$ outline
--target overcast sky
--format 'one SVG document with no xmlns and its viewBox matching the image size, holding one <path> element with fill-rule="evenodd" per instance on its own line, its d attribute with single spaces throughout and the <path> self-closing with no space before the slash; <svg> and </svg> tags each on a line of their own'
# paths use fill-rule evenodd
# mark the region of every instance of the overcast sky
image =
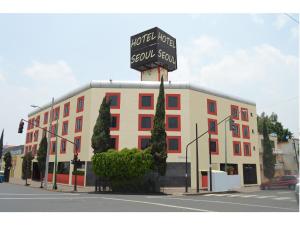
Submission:
<svg viewBox="0 0 300 225">
<path fill-rule="evenodd" d="M 21 118 L 27 118 L 27 114 L 31 111 L 30 104 L 42 105 L 50 101 L 52 96 L 60 96 L 70 90 L 94 80 L 140 80 L 139 73 L 129 68 L 130 58 L 130 36 L 155 26 L 159 27 L 177 39 L 178 69 L 168 75 L 171 81 L 189 81 L 199 85 L 256 102 L 258 115 L 263 111 L 269 114 L 274 111 L 278 114 L 279 120 L 297 136 L 298 132 L 299 84 L 298 76 L 299 72 L 299 29 L 296 22 L 284 14 L 200 14 L 132 15 L 128 14 L 78 15 L 29 15 L 0 14 L 1 35 L 0 50 L 0 93 L 1 99 L 0 122 L 0 129 L 5 129 L 4 144 L 24 144 L 25 135 L 17 134 L 18 124 Z M 290 14 L 297 19 L 298 15 Z"/>
</svg>

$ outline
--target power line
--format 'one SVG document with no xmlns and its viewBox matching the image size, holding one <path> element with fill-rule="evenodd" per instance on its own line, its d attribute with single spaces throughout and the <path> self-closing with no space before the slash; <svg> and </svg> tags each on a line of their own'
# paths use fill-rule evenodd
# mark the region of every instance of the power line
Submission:
<svg viewBox="0 0 300 225">
<path fill-rule="evenodd" d="M 284 14 L 294 21 L 298 24 L 299 24 L 299 21 L 287 13 L 284 13 Z"/>
</svg>

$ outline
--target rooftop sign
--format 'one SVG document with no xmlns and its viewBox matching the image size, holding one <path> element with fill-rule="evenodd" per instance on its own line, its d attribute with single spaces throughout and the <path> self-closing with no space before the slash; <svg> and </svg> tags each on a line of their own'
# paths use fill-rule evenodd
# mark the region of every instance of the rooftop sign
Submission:
<svg viewBox="0 0 300 225">
<path fill-rule="evenodd" d="M 169 71 L 173 71 L 177 69 L 176 41 L 176 39 L 171 36 L 157 27 L 151 29 L 132 36 L 130 37 L 131 57 L 130 61 L 131 65 L 131 68 L 141 71 L 154 68 L 160 66 L 164 68 Z"/>
</svg>

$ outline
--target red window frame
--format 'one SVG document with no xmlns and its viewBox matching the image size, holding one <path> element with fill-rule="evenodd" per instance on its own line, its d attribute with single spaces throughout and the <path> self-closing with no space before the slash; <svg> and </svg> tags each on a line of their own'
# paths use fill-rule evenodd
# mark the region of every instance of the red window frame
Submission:
<svg viewBox="0 0 300 225">
<path fill-rule="evenodd" d="M 65 139 L 61 139 L 60 152 L 62 154 L 66 154 L 67 145 L 67 141 Z M 65 146 L 65 150 L 63 153 L 62 149 L 62 146 L 64 142 Z"/>
<path fill-rule="evenodd" d="M 63 117 L 65 117 L 69 116 L 70 112 L 70 102 L 68 102 L 64 104 L 63 115 Z M 66 115 L 65 110 L 67 106 L 68 108 L 68 112 Z"/>
<path fill-rule="evenodd" d="M 32 155 L 35 156 L 37 155 L 37 144 L 36 144 L 32 146 Z"/>
<path fill-rule="evenodd" d="M 233 141 L 233 155 L 236 156 L 241 156 L 242 152 L 241 143 L 240 141 Z M 235 153 L 235 145 L 238 144 L 239 146 L 239 150 L 240 148 L 239 154 Z"/>
<path fill-rule="evenodd" d="M 219 146 L 218 139 L 216 138 L 211 138 L 211 141 L 215 141 L 216 143 L 216 149 L 217 147 L 216 152 L 211 152 L 212 155 L 219 155 Z M 210 143 L 208 138 L 209 150 L 210 152 Z"/>
<path fill-rule="evenodd" d="M 51 122 L 54 122 L 59 119 L 60 111 L 60 107 L 59 106 L 53 109 L 53 121 Z M 56 115 L 57 113 L 58 117 L 56 119 Z"/>
<path fill-rule="evenodd" d="M 153 110 L 154 108 L 154 94 L 152 93 L 139 93 L 139 109 Z M 149 107 L 145 106 L 142 105 L 142 97 L 144 97 L 145 96 L 150 96 L 151 98 L 151 105 Z"/>
<path fill-rule="evenodd" d="M 251 156 L 252 155 L 251 144 L 250 142 L 243 142 L 244 156 Z M 250 155 L 246 154 L 245 147 L 247 144 L 249 147 L 249 153 L 251 154 L 248 154 Z"/>
<path fill-rule="evenodd" d="M 34 131 L 34 142 L 38 141 L 39 130 L 35 130 L 37 131 Z"/>
<path fill-rule="evenodd" d="M 51 132 L 51 138 L 55 137 L 56 132 L 55 134 L 56 128 L 56 124 L 52 124 L 51 129 L 52 134 Z"/>
<path fill-rule="evenodd" d="M 181 153 L 181 136 L 168 136 L 166 137 L 167 145 L 167 153 Z M 170 151 L 169 146 L 168 144 L 170 139 L 177 139 L 178 141 L 178 149 L 177 151 L 173 150 L 171 150 Z"/>
<path fill-rule="evenodd" d="M 218 123 L 216 119 L 212 119 L 208 118 L 208 132 L 209 134 L 213 134 L 217 135 L 218 133 Z M 215 123 L 216 131 L 215 132 L 211 131 L 210 130 L 210 123 L 213 122 Z"/>
<path fill-rule="evenodd" d="M 44 115 L 44 119 L 43 124 L 47 124 L 48 122 L 49 117 L 48 119 L 49 116 L 49 112 L 45 112 Z"/>
<path fill-rule="evenodd" d="M 231 111 L 232 119 L 239 120 L 239 107 L 236 105 L 231 105 Z M 232 113 L 234 108 L 235 109 L 237 110 L 237 115 L 235 118 Z"/>
<path fill-rule="evenodd" d="M 250 130 L 248 125 L 242 125 L 242 131 L 244 140 L 245 139 L 250 139 Z M 245 136 L 244 132 L 244 128 L 247 128 L 248 132 L 248 136 Z"/>
<path fill-rule="evenodd" d="M 68 120 L 64 121 L 63 120 L 62 129 L 62 135 L 67 135 L 68 134 L 69 126 Z M 64 124 L 67 124 L 68 126 L 68 128 L 66 132 L 64 130 Z"/>
<path fill-rule="evenodd" d="M 50 154 L 52 155 L 56 153 L 54 152 L 53 151 L 53 144 L 55 143 L 56 144 L 56 140 L 52 140 L 50 146 Z M 56 149 L 55 149 L 57 152 L 57 145 L 56 145 Z"/>
<path fill-rule="evenodd" d="M 213 115 L 217 115 L 217 104 L 216 100 L 208 99 L 207 100 L 207 113 Z M 211 112 L 210 109 L 209 105 L 210 103 L 214 103 L 215 105 L 215 112 Z"/>
<path fill-rule="evenodd" d="M 111 138 L 115 138 L 115 149 L 118 150 L 119 150 L 119 135 L 111 135 L 110 134 Z"/>
<path fill-rule="evenodd" d="M 116 123 L 117 126 L 113 128 L 114 127 L 110 127 L 110 130 L 113 131 L 119 130 L 120 124 L 120 114 L 111 114 L 111 117 L 116 117 L 117 119 L 117 125 Z"/>
<path fill-rule="evenodd" d="M 139 114 L 138 117 L 138 130 L 141 131 L 149 131 L 153 128 L 154 116 L 153 114 Z M 151 128 L 142 128 L 142 118 L 144 117 L 150 117 L 151 119 Z"/>
<path fill-rule="evenodd" d="M 246 108 L 241 108 L 241 120 L 245 121 L 249 121 L 248 109 Z M 246 116 L 244 119 L 243 115 L 243 112 L 246 112 Z"/>
<path fill-rule="evenodd" d="M 108 101 L 109 97 L 112 96 L 117 96 L 117 105 L 115 106 L 110 106 L 110 109 L 120 109 L 120 104 L 121 98 L 120 100 L 121 96 L 120 92 L 107 92 L 105 96 L 106 96 L 106 101 Z"/>
<path fill-rule="evenodd" d="M 166 110 L 180 110 L 181 108 L 181 95 L 179 94 L 166 94 Z M 169 107 L 168 105 L 169 101 L 169 97 L 177 97 L 178 101 L 177 100 L 178 104 L 177 107 Z"/>
<path fill-rule="evenodd" d="M 75 147 L 75 145 L 74 145 L 74 149 L 73 150 L 75 154 L 76 152 L 79 153 L 81 152 L 81 136 L 75 136 L 74 138 L 74 142 L 75 144 L 77 139 L 78 140 L 80 141 L 80 145 L 78 146 Z M 77 147 L 77 150 L 76 148 Z"/>
<path fill-rule="evenodd" d="M 83 116 L 78 116 L 77 118 L 76 116 L 75 123 L 75 133 L 82 132 L 83 124 Z M 76 123 L 77 125 L 77 120 L 80 119 L 81 119 L 81 124 L 80 129 L 81 130 L 77 129 Z"/>
<path fill-rule="evenodd" d="M 40 115 L 38 115 L 35 120 L 35 126 L 38 127 L 40 126 Z"/>
<path fill-rule="evenodd" d="M 179 115 L 166 115 L 166 131 L 181 131 L 181 116 Z M 176 128 L 169 128 L 169 123 L 168 119 L 172 117 L 174 117 L 178 119 L 178 127 Z"/>
<path fill-rule="evenodd" d="M 240 138 L 240 124 L 236 123 L 233 124 L 237 127 L 238 131 L 238 133 L 236 136 L 233 130 L 232 131 L 232 137 Z"/>
<path fill-rule="evenodd" d="M 77 98 L 76 113 L 84 111 L 84 96 L 79 97 Z M 81 99 L 83 102 L 82 109 L 79 109 L 79 103 Z"/>
<path fill-rule="evenodd" d="M 151 136 L 149 135 L 139 135 L 138 138 L 138 149 L 142 149 L 141 142 L 142 144 L 142 139 L 148 138 L 146 139 L 151 139 Z"/>
</svg>

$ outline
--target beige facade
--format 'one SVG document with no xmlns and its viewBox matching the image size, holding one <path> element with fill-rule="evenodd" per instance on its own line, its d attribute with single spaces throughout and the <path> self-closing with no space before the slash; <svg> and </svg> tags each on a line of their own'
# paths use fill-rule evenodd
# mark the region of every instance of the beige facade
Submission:
<svg viewBox="0 0 300 225">
<path fill-rule="evenodd" d="M 195 138 L 195 124 L 198 123 L 198 135 L 208 130 L 208 118 L 218 122 L 230 115 L 232 106 L 237 106 L 239 118 L 234 121 L 240 126 L 240 137 L 233 137 L 227 122 L 227 163 L 236 165 L 237 173 L 241 175 L 242 185 L 246 183 L 243 178 L 245 169 L 252 167 L 252 173 L 255 169 L 256 182 L 250 181 L 254 184 L 260 184 L 260 171 L 256 111 L 255 103 L 209 90 L 186 83 L 177 83 L 165 82 L 165 93 L 167 102 L 167 95 L 177 98 L 177 108 L 166 107 L 167 121 L 169 115 L 171 123 L 175 119 L 178 127 L 168 129 L 167 123 L 167 135 L 170 139 L 170 145 L 175 142 L 176 150 L 169 150 L 167 163 L 175 163 L 178 168 L 177 172 L 180 182 L 184 180 L 185 148 L 188 143 Z M 143 115 L 154 115 L 159 88 L 159 82 L 155 81 L 130 82 L 102 81 L 92 81 L 92 82 L 56 100 L 54 104 L 54 109 L 60 107 L 58 121 L 53 121 L 53 125 L 58 122 L 58 134 L 72 141 L 77 137 L 81 138 L 79 157 L 81 161 L 90 162 L 93 152 L 91 145 L 91 138 L 102 99 L 106 96 L 117 96 L 119 100 L 119 107 L 112 107 L 111 112 L 119 121 L 117 129 L 111 130 L 111 134 L 115 139 L 117 149 L 139 147 L 139 138 L 150 137 L 151 129 L 142 130 L 139 118 Z M 225 130 L 224 123 L 219 125 L 217 134 L 212 134 L 212 139 L 218 139 L 218 153 L 212 156 L 213 169 L 220 169 L 221 165 L 225 163 Z M 199 171 L 208 171 L 208 135 L 204 135 L 199 141 Z M 38 145 L 42 137 L 42 131 L 36 127 L 27 130 L 28 137 L 25 146 L 25 151 L 30 151 Z M 49 119 L 44 125 L 44 116 L 47 111 L 50 118 L 50 103 L 28 115 L 31 122 L 39 117 L 41 127 L 49 128 Z M 70 143 L 66 143 L 66 153 L 61 153 L 61 140 L 58 138 L 58 162 L 69 162 L 73 158 L 74 146 Z M 191 166 L 191 187 L 196 188 L 195 157 L 195 144 L 191 144 L 188 151 L 188 161 Z M 141 109 L 141 94 L 153 95 L 153 108 Z M 208 113 L 208 99 L 216 102 L 216 115 Z M 75 126 L 76 118 L 82 117 L 82 131 L 75 132 Z M 240 144 L 241 155 L 233 155 L 233 141 Z M 78 99 L 84 97 L 84 106 L 82 112 L 77 112 Z M 248 121 L 241 119 L 241 108 L 247 109 Z M 69 116 L 64 116 L 64 107 L 65 103 L 70 104 Z M 68 121 L 68 131 L 66 135 L 62 134 L 63 123 Z M 249 138 L 243 136 L 243 126 L 248 127 Z M 245 157 L 244 143 L 250 148 L 250 155 Z M 89 163 L 85 163 L 85 173 L 88 174 L 90 169 Z M 71 185 L 71 178 L 72 164 L 70 170 L 68 182 Z M 50 162 L 54 162 L 54 154 L 50 154 Z M 34 141 L 34 132 L 38 132 L 38 138 Z M 88 185 L 87 179 L 88 175 L 84 177 L 84 184 Z M 50 141 L 56 141 L 55 136 Z"/>
</svg>

